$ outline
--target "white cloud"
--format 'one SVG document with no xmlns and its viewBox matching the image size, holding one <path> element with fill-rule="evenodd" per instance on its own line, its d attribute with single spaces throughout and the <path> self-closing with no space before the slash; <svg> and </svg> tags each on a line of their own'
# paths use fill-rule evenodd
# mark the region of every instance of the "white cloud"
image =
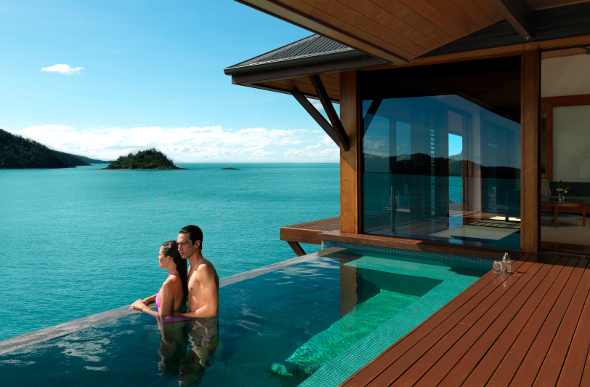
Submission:
<svg viewBox="0 0 590 387">
<path fill-rule="evenodd" d="M 321 144 L 326 145 L 333 145 L 335 144 L 333 139 L 326 135 L 327 136 L 323 136 L 320 142 Z"/>
<path fill-rule="evenodd" d="M 313 99 L 309 99 L 308 97 L 308 101 L 320 112 L 324 110 L 322 103 L 320 101 Z"/>
<path fill-rule="evenodd" d="M 52 66 L 43 68 L 41 70 L 45 72 L 56 72 L 62 74 L 70 75 L 77 74 L 81 72 L 81 70 L 84 70 L 84 67 L 77 67 L 73 68 L 70 66 L 66 64 L 57 64 Z"/>
<path fill-rule="evenodd" d="M 382 140 L 374 140 L 364 145 L 364 148 L 363 148 L 366 153 L 372 154 L 378 156 L 386 157 L 389 156 L 389 143 L 386 142 Z"/>
<path fill-rule="evenodd" d="M 329 139 L 325 141 L 326 134 L 318 134 L 306 129 L 285 130 L 262 128 L 226 129 L 219 126 L 193 127 L 169 127 L 149 126 L 81 129 L 60 125 L 44 125 L 30 127 L 17 131 L 11 130 L 12 133 L 29 138 L 57 150 L 104 160 L 114 160 L 120 156 L 146 149 L 155 148 L 163 152 L 176 162 L 282 162 L 338 162 L 339 151 L 337 146 Z"/>
<path fill-rule="evenodd" d="M 320 150 L 304 149 L 289 149 L 285 154 L 286 159 L 301 160 L 308 160 L 308 162 L 311 162 L 322 159 L 327 159 L 334 160 L 334 162 L 337 162 L 339 155 L 339 149 L 335 147 L 333 148 Z"/>
</svg>

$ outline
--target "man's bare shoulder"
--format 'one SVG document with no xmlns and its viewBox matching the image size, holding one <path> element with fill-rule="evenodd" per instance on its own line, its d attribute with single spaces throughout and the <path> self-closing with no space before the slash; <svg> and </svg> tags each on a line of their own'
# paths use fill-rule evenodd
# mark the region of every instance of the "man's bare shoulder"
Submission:
<svg viewBox="0 0 590 387">
<path fill-rule="evenodd" d="M 207 274 L 212 273 L 216 273 L 215 269 L 211 262 L 205 259 L 203 259 L 203 261 L 198 264 L 196 270 L 199 273 Z"/>
<path fill-rule="evenodd" d="M 213 279 L 217 282 L 218 281 L 218 277 L 215 269 L 211 262 L 208 262 L 210 261 L 204 259 L 197 267 L 196 269 L 196 273 L 200 280 L 205 281 Z"/>
</svg>

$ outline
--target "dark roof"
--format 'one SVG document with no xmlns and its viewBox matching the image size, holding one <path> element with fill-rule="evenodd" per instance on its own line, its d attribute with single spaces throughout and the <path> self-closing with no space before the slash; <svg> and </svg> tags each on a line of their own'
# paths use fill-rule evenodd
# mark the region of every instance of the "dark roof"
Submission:
<svg viewBox="0 0 590 387">
<path fill-rule="evenodd" d="M 334 71 L 375 66 L 386 65 L 390 63 L 372 56 L 320 35 L 316 34 L 224 69 L 226 74 L 243 79 L 243 76 L 256 78 L 260 74 L 269 74 L 278 69 L 282 77 L 290 75 L 284 70 L 299 68 L 300 72 L 295 72 L 293 76 L 300 76 L 302 70 L 319 73 L 319 69 L 327 71 Z M 540 41 L 586 35 L 590 34 L 590 2 L 534 11 L 530 16 L 534 19 L 531 42 Z M 468 51 L 521 44 L 525 41 L 513 28 L 508 22 L 504 20 L 488 27 L 424 54 L 422 58 Z"/>
<path fill-rule="evenodd" d="M 533 42 L 581 36 L 590 34 L 590 3 L 571 4 L 572 5 L 534 11 L 532 15 L 534 22 L 532 30 L 532 37 L 529 41 Z M 508 21 L 504 20 L 441 47 L 423 55 L 423 57 L 427 57 L 483 49 L 519 44 L 523 43 L 523 39 L 511 26 Z"/>
<path fill-rule="evenodd" d="M 356 50 L 345 45 L 320 35 L 316 34 L 250 59 L 232 66 L 225 68 L 224 72 L 229 75 L 239 74 L 245 72 L 267 70 L 306 64 L 304 65 L 332 62 L 338 60 L 358 58 L 372 58 L 369 55 Z"/>
</svg>

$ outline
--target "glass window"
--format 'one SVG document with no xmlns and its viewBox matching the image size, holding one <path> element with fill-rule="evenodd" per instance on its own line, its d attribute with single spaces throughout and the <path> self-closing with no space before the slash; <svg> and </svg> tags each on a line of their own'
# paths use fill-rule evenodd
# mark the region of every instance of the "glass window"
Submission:
<svg viewBox="0 0 590 387">
<path fill-rule="evenodd" d="M 385 70 L 362 73 L 361 82 L 363 125 L 363 233 L 370 234 L 512 249 L 520 249 L 520 58 L 504 58 L 484 61 L 406 69 Z"/>
</svg>

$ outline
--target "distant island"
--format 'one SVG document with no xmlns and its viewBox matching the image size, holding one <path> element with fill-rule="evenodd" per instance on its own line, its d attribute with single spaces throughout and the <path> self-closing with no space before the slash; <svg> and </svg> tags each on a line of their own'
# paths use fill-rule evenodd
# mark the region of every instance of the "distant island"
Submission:
<svg viewBox="0 0 590 387">
<path fill-rule="evenodd" d="M 135 154 L 130 153 L 129 155 L 120 157 L 116 160 L 108 165 L 105 169 L 138 169 L 161 170 L 174 170 L 183 169 L 176 166 L 168 157 L 158 150 L 152 148 L 144 151 L 140 151 Z"/>
<path fill-rule="evenodd" d="M 86 166 L 97 163 L 105 163 L 105 161 L 92 159 L 86 157 L 53 150 L 35 141 L 21 137 L 0 129 L 0 169 L 16 169 L 51 168 L 68 168 L 80 166 Z"/>
<path fill-rule="evenodd" d="M 223 167 L 225 168 L 221 168 L 221 170 L 238 170 L 237 168 L 231 167 Z"/>
</svg>

